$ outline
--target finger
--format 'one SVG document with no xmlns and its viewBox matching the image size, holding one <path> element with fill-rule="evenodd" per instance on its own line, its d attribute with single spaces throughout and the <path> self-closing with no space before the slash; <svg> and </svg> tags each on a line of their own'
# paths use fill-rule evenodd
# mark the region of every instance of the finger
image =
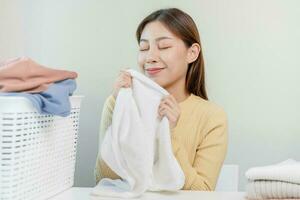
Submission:
<svg viewBox="0 0 300 200">
<path fill-rule="evenodd" d="M 131 81 L 132 77 L 131 74 L 122 73 L 124 74 L 121 75 L 122 79 L 126 79 L 127 80 L 128 78 L 128 81 Z"/>
<path fill-rule="evenodd" d="M 170 108 L 169 106 L 162 106 L 159 110 L 160 113 L 162 114 L 166 113 L 166 112 L 171 114 L 172 116 L 177 117 L 178 115 L 178 113 Z"/>
<path fill-rule="evenodd" d="M 130 75 L 130 73 L 126 70 L 130 69 L 128 66 L 127 68 L 121 69 L 120 72 L 123 73 Z"/>
<path fill-rule="evenodd" d="M 177 103 L 172 102 L 170 99 L 166 99 L 162 101 L 161 106 L 163 105 L 167 105 L 168 106 L 172 109 L 179 113 L 180 111 L 180 109 L 178 105 L 177 107 Z"/>
<path fill-rule="evenodd" d="M 121 72 L 122 74 L 131 75 L 130 72 L 129 72 L 126 70 L 122 70 Z"/>
<path fill-rule="evenodd" d="M 129 77 L 125 77 L 124 80 L 128 85 L 131 85 L 132 83 L 132 79 Z"/>
<path fill-rule="evenodd" d="M 127 84 L 125 85 L 131 86 L 132 84 L 132 78 L 127 76 L 122 78 L 124 79 L 122 80 Z"/>
<path fill-rule="evenodd" d="M 123 80 L 118 83 L 120 83 L 119 86 L 121 87 L 125 87 L 130 84 L 126 81 L 124 80 Z"/>
<path fill-rule="evenodd" d="M 120 70 L 119 75 L 119 77 L 127 76 L 131 76 L 132 75 L 128 72 L 124 70 Z"/>
<path fill-rule="evenodd" d="M 158 118 L 160 120 L 162 120 L 164 116 L 163 115 L 159 115 Z"/>
<path fill-rule="evenodd" d="M 131 77 L 124 75 L 120 76 L 120 80 L 119 78 L 120 81 L 131 82 Z"/>
<path fill-rule="evenodd" d="M 161 112 L 161 116 L 165 116 L 170 120 L 168 121 L 175 122 L 177 120 L 177 116 L 172 113 L 172 111 L 168 109 L 163 109 Z"/>
<path fill-rule="evenodd" d="M 170 108 L 166 107 L 161 107 L 163 108 L 159 109 L 158 114 L 159 112 L 159 117 L 160 121 L 165 115 L 167 117 L 169 121 L 173 121 L 172 122 L 177 120 L 178 116 L 177 118 L 178 115 L 173 112 L 172 111 Z"/>
<path fill-rule="evenodd" d="M 173 103 L 179 112 L 180 112 L 180 108 L 179 104 L 173 95 L 169 95 L 169 98 L 167 98 L 171 100 L 172 103 L 173 101 Z"/>
<path fill-rule="evenodd" d="M 177 103 L 176 99 L 171 95 L 167 95 L 163 97 L 162 100 L 163 101 L 168 99 L 175 104 Z"/>
<path fill-rule="evenodd" d="M 121 77 L 128 77 L 126 76 L 130 77 L 132 75 L 128 72 L 123 71 L 118 75 Z"/>
<path fill-rule="evenodd" d="M 162 117 L 165 111 L 163 110 L 166 108 L 162 107 L 159 107 L 158 112 L 159 116 L 161 116 Z"/>
<path fill-rule="evenodd" d="M 173 101 L 168 97 L 162 100 L 162 104 L 166 104 L 170 106 L 171 107 L 177 108 L 175 107 L 177 107 Z"/>
<path fill-rule="evenodd" d="M 128 82 L 124 81 L 122 83 L 122 87 L 128 87 L 129 86 Z"/>
</svg>

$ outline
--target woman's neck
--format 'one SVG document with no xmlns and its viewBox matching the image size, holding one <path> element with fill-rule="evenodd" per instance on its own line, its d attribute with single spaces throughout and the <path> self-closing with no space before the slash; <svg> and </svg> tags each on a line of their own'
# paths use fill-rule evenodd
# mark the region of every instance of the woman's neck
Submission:
<svg viewBox="0 0 300 200">
<path fill-rule="evenodd" d="M 173 95 L 177 102 L 179 103 L 183 101 L 190 96 L 190 93 L 186 90 L 185 83 L 185 79 L 181 79 L 183 80 L 179 80 L 171 85 L 164 88 L 172 95 Z"/>
</svg>

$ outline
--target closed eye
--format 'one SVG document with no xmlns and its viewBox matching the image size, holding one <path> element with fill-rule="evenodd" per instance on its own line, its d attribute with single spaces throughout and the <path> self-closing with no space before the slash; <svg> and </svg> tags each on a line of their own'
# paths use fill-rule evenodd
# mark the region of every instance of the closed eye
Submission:
<svg viewBox="0 0 300 200">
<path fill-rule="evenodd" d="M 171 46 L 166 46 L 168 47 L 160 47 L 158 48 L 162 50 L 171 48 Z"/>
</svg>

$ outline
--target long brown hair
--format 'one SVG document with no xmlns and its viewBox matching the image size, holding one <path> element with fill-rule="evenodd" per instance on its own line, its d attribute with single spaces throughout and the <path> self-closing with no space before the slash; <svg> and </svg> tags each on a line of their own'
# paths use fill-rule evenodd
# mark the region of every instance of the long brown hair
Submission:
<svg viewBox="0 0 300 200">
<path fill-rule="evenodd" d="M 192 46 L 192 44 L 197 43 L 199 44 L 201 49 L 197 59 L 192 63 L 189 64 L 188 69 L 186 76 L 186 87 L 187 91 L 204 99 L 208 100 L 208 99 L 205 87 L 205 77 L 204 64 L 203 51 L 201 45 L 199 33 L 196 25 L 192 18 L 186 13 L 176 8 L 169 8 L 167 9 L 161 9 L 153 12 L 145 18 L 143 20 L 139 25 L 136 31 L 136 36 L 138 43 L 139 43 L 142 32 L 145 26 L 149 23 L 154 21 L 158 21 L 164 24 L 171 32 L 184 41 L 185 44 L 188 48 Z"/>
</svg>

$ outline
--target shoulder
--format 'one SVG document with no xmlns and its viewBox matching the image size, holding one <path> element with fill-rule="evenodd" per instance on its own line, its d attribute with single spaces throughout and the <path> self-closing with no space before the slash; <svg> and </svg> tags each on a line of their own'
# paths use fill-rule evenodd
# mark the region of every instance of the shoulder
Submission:
<svg viewBox="0 0 300 200">
<path fill-rule="evenodd" d="M 227 137 L 228 127 L 228 122 L 227 115 L 224 109 L 213 101 L 206 100 L 200 97 L 194 95 L 193 97 L 196 105 L 196 109 L 198 114 L 199 114 L 198 119 L 199 119 L 197 123 L 199 128 L 202 130 L 201 134 L 204 138 L 210 136 L 210 138 L 215 138 L 210 141 L 217 141 L 215 140 L 222 141 L 225 145 L 228 135 Z"/>
<path fill-rule="evenodd" d="M 225 120 L 227 119 L 227 115 L 224 109 L 219 105 L 212 101 L 208 100 L 206 100 L 198 96 L 192 94 L 191 96 L 191 100 L 194 108 L 194 111 L 201 116 L 202 119 L 212 120 L 216 119 L 216 118 Z"/>
</svg>

